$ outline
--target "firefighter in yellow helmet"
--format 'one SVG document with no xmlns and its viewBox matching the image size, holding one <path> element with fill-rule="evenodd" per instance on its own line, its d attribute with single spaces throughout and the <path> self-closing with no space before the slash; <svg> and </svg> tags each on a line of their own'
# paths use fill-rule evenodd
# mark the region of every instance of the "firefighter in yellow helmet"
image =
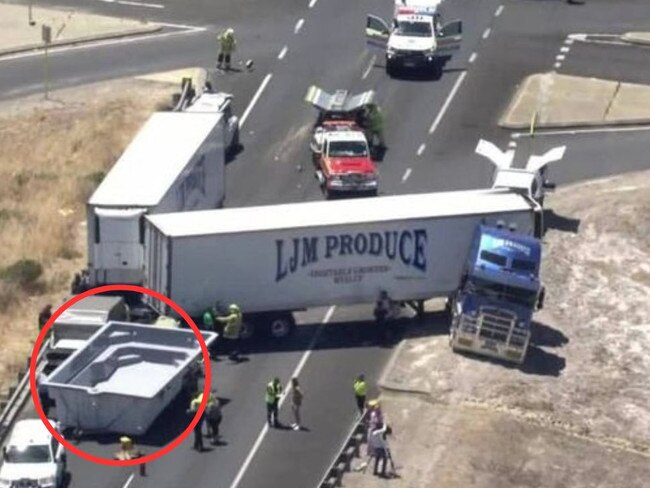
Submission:
<svg viewBox="0 0 650 488">
<path fill-rule="evenodd" d="M 224 66 L 226 70 L 230 70 L 231 56 L 236 48 L 236 41 L 234 35 L 234 31 L 232 28 L 228 28 L 227 30 L 218 35 L 219 50 L 217 68 L 220 69 Z"/>
<path fill-rule="evenodd" d="M 228 315 L 214 317 L 216 320 L 224 325 L 223 334 L 223 338 L 228 341 L 230 354 L 228 355 L 229 359 L 236 362 L 239 361 L 240 337 L 243 323 L 242 312 L 236 304 L 231 304 L 228 308 Z"/>
<path fill-rule="evenodd" d="M 133 441 L 130 437 L 126 436 L 121 436 L 119 440 L 120 442 L 120 450 L 115 454 L 114 458 L 122 461 L 135 459 L 141 457 L 142 453 L 135 449 Z"/>
</svg>

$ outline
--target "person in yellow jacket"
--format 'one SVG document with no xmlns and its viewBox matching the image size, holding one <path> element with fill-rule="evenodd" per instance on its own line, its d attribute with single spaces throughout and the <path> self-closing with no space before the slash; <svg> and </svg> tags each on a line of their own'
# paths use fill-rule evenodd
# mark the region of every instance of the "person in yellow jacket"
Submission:
<svg viewBox="0 0 650 488">
<path fill-rule="evenodd" d="M 205 419 L 205 413 L 204 411 L 199 420 L 194 428 L 194 449 L 200 452 L 204 451 L 203 442 L 203 422 Z M 203 401 L 203 392 L 196 395 L 190 402 L 190 408 L 186 411 L 190 417 L 194 417 L 199 410 L 201 406 L 201 402 Z"/>
<path fill-rule="evenodd" d="M 229 359 L 236 362 L 239 361 L 240 335 L 243 323 L 243 319 L 241 311 L 236 304 L 231 304 L 228 309 L 228 314 L 224 316 L 219 316 L 215 317 L 217 322 L 224 324 L 223 334 L 223 338 L 229 341 L 229 351 L 230 349 Z"/>
<path fill-rule="evenodd" d="M 279 401 L 282 395 L 282 386 L 279 378 L 276 377 L 267 384 L 265 395 L 265 401 L 267 409 L 267 420 L 269 427 L 279 427 L 280 425 L 278 418 Z"/>
<path fill-rule="evenodd" d="M 366 406 L 367 386 L 364 374 L 359 374 L 353 383 L 353 387 L 355 396 L 356 404 L 360 414 L 363 414 Z"/>
<path fill-rule="evenodd" d="M 236 41 L 234 35 L 234 29 L 229 28 L 218 36 L 219 50 L 217 68 L 220 69 L 225 66 L 226 71 L 230 69 L 231 57 L 236 48 Z"/>
</svg>

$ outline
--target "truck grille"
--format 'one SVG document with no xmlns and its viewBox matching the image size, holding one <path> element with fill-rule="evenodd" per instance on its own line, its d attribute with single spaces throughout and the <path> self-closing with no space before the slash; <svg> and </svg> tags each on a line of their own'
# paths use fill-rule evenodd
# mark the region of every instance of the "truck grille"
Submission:
<svg viewBox="0 0 650 488">
<path fill-rule="evenodd" d="M 411 58 L 424 57 L 424 52 L 422 51 L 406 50 L 396 50 L 396 55 L 400 57 L 407 57 Z"/>
<path fill-rule="evenodd" d="M 374 179 L 373 175 L 368 175 L 356 173 L 346 174 L 342 176 L 342 181 L 347 184 L 360 184 L 365 183 Z"/>
<path fill-rule="evenodd" d="M 37 480 L 33 479 L 30 479 L 25 478 L 11 482 L 11 488 L 40 488 Z"/>
<path fill-rule="evenodd" d="M 517 316 L 511 312 L 491 307 L 482 307 L 479 312 L 479 316 L 475 318 L 468 315 L 462 315 L 459 326 L 462 333 L 477 334 L 481 338 L 508 344 L 520 348 L 525 346 L 528 335 L 528 330 L 517 327 Z"/>
</svg>

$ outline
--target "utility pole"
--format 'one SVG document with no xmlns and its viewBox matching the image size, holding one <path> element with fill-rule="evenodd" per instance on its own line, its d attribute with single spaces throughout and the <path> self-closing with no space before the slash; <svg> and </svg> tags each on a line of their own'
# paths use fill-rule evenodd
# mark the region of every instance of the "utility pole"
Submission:
<svg viewBox="0 0 650 488">
<path fill-rule="evenodd" d="M 28 7 L 28 22 L 30 26 L 32 26 L 36 25 L 36 23 L 33 18 L 32 9 L 32 0 L 29 0 Z"/>
<path fill-rule="evenodd" d="M 42 26 L 42 40 L 44 44 L 44 97 L 47 101 L 49 95 L 50 75 L 49 70 L 49 66 L 48 49 L 52 39 L 51 30 L 51 26 L 44 24 Z"/>
</svg>

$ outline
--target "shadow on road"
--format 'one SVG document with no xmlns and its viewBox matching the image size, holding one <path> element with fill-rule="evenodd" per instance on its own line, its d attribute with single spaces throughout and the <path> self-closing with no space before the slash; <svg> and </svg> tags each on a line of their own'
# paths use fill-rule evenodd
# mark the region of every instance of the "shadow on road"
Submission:
<svg viewBox="0 0 650 488">
<path fill-rule="evenodd" d="M 569 341 L 568 337 L 561 331 L 545 324 L 534 321 L 532 322 L 531 337 L 531 343 L 540 347 L 561 347 L 567 344 Z"/>
<path fill-rule="evenodd" d="M 549 376 L 558 377 L 565 368 L 566 366 L 566 359 L 553 353 L 547 352 L 536 346 L 529 346 L 529 347 L 526 359 L 523 365 L 519 367 L 522 372 L 528 374 L 542 376 Z"/>
<path fill-rule="evenodd" d="M 544 216 L 545 232 L 549 229 L 555 229 L 563 232 L 578 233 L 580 223 L 580 219 L 562 216 L 557 214 L 552 209 L 544 210 Z"/>
</svg>

